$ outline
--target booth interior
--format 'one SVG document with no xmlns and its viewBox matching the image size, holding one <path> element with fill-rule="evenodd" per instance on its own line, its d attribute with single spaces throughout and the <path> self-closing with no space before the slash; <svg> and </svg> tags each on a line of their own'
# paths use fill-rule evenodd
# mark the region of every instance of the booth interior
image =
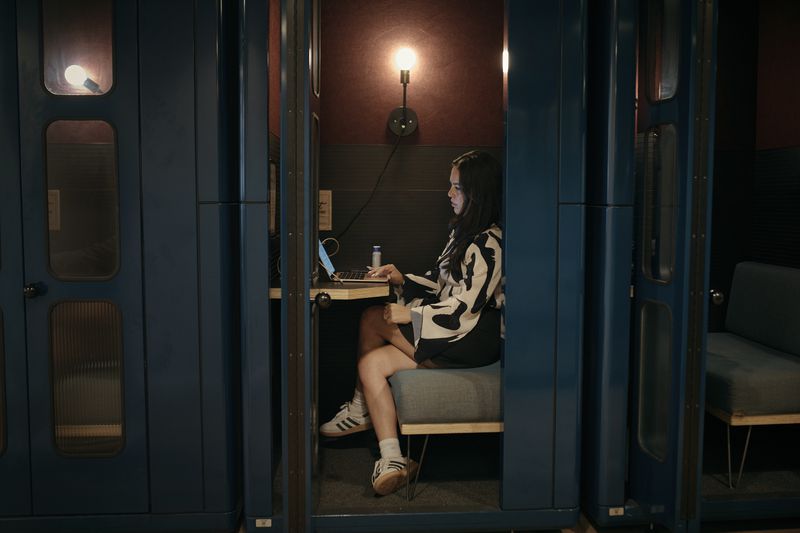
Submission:
<svg viewBox="0 0 800 533">
<path fill-rule="evenodd" d="M 502 56 L 504 3 L 484 0 L 463 4 L 455 1 L 413 2 L 381 1 L 313 2 L 319 14 L 312 18 L 313 29 L 310 108 L 315 189 L 319 192 L 318 235 L 337 270 L 362 269 L 371 263 L 372 246 L 381 246 L 382 264 L 394 263 L 401 272 L 422 274 L 434 267 L 448 237 L 448 224 L 453 215 L 448 196 L 451 161 L 470 149 L 484 149 L 503 162 L 504 129 Z M 440 435 L 431 437 L 414 499 L 408 503 L 404 489 L 385 497 L 376 497 L 369 481 L 374 463 L 380 455 L 373 430 L 334 439 L 314 435 L 314 514 L 499 508 L 500 434 Z M 393 296 L 334 301 L 329 309 L 317 310 L 316 330 L 318 351 L 315 372 L 315 432 L 352 398 L 356 380 L 356 347 L 360 315 L 366 308 L 395 300 Z M 270 186 L 274 200 L 278 195 L 280 126 L 279 69 L 270 68 L 270 159 L 276 178 Z M 411 134 L 397 135 L 388 128 L 390 112 L 404 105 L 416 114 L 418 125 Z M 279 1 L 270 1 L 270 64 L 277 65 L 280 59 Z M 270 214 L 272 271 L 278 280 L 280 220 L 278 200 Z M 275 333 L 273 351 L 273 414 L 280 421 L 280 344 Z M 401 48 L 410 48 L 416 56 L 404 88 L 396 56 Z M 280 305 L 273 301 L 272 331 L 280 332 Z M 424 437 L 412 440 L 412 455 L 418 458 Z M 275 437 L 275 465 L 281 460 L 280 437 Z M 406 438 L 401 436 L 401 446 L 406 454 Z M 406 21 L 399 32 L 397 20 Z M 281 483 L 275 480 L 276 498 Z"/>
<path fill-rule="evenodd" d="M 319 233 L 337 269 L 363 268 L 370 264 L 373 245 L 381 246 L 381 263 L 394 263 L 401 272 L 422 274 L 432 268 L 447 239 L 449 221 L 453 215 L 448 196 L 451 161 L 467 150 L 484 149 L 502 161 L 504 139 L 502 54 L 504 3 L 491 0 L 467 2 L 403 2 L 381 0 L 377 1 L 320 2 L 321 38 L 318 111 L 320 136 L 319 161 L 320 218 Z M 404 489 L 385 497 L 375 497 L 370 482 L 373 464 L 380 455 L 373 430 L 338 438 L 318 437 L 313 513 L 324 514 L 351 512 L 497 509 L 499 505 L 500 434 L 438 435 L 431 437 L 414 499 L 407 503 Z M 329 420 L 353 394 L 356 378 L 356 347 L 360 315 L 366 308 L 393 300 L 389 297 L 336 302 L 318 314 L 318 424 Z M 403 46 L 412 49 L 416 56 L 406 88 L 406 106 L 417 114 L 418 126 L 411 134 L 399 136 L 388 129 L 389 113 L 403 105 L 404 89 L 395 55 Z M 424 437 L 418 436 L 411 442 L 417 459 Z M 398 32 L 397 20 L 406 21 Z M 400 436 L 405 453 L 406 439 Z"/>
<path fill-rule="evenodd" d="M 504 4 L 491 0 L 422 2 L 373 1 L 315 2 L 314 37 L 320 43 L 312 61 L 312 147 L 319 200 L 318 235 L 337 270 L 361 269 L 370 264 L 373 246 L 381 246 L 382 264 L 394 263 L 402 273 L 424 273 L 433 267 L 447 239 L 449 222 L 453 215 L 448 196 L 451 161 L 470 149 L 483 149 L 503 161 L 504 128 L 502 63 Z M 380 454 L 373 430 L 334 439 L 314 435 L 314 513 L 499 509 L 500 434 L 460 434 L 432 436 L 413 501 L 407 502 L 405 489 L 383 498 L 375 496 L 369 480 L 373 465 Z M 360 316 L 368 307 L 396 300 L 391 296 L 335 301 L 329 309 L 317 311 L 316 409 L 316 426 L 332 418 L 352 396 L 356 380 L 357 341 Z M 270 247 L 272 288 L 280 284 L 280 68 L 269 70 L 270 190 Z M 272 300 L 273 420 L 281 420 L 280 303 Z M 397 135 L 388 128 L 390 112 L 405 105 L 418 116 L 418 126 L 411 134 Z M 280 64 L 280 1 L 270 0 L 269 58 L 272 66 Z M 416 56 L 404 88 L 396 55 L 401 48 L 410 48 Z M 279 506 L 281 445 L 279 433 L 274 434 L 274 500 Z M 414 438 L 412 455 L 418 458 L 424 436 Z M 396 31 L 399 18 L 406 21 L 403 32 Z M 400 438 L 405 453 L 407 440 Z"/>
<path fill-rule="evenodd" d="M 800 320 L 800 214 L 796 207 L 800 198 L 800 132 L 796 125 L 800 110 L 800 95 L 793 89 L 800 80 L 796 63 L 786 51 L 799 49 L 800 6 L 788 0 L 769 0 L 748 5 L 724 0 L 719 3 L 717 95 L 710 281 L 709 328 L 706 368 L 706 408 L 702 493 L 706 505 L 800 497 L 800 457 L 797 446 L 800 441 L 800 354 L 797 330 Z"/>
</svg>

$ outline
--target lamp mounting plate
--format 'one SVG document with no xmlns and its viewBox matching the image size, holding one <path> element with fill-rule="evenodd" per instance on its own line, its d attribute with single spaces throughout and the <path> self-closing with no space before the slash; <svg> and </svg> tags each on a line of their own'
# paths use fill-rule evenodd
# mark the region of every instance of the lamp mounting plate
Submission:
<svg viewBox="0 0 800 533">
<path fill-rule="evenodd" d="M 402 137 L 412 134 L 417 129 L 418 121 L 417 115 L 413 109 L 409 108 L 397 107 L 390 113 L 388 123 L 388 128 L 395 134 Z"/>
</svg>

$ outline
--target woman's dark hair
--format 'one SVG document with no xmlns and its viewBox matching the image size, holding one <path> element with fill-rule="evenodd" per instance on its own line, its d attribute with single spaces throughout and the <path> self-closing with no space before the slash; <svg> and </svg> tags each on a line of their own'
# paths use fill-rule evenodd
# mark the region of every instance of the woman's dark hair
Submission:
<svg viewBox="0 0 800 533">
<path fill-rule="evenodd" d="M 462 210 L 452 219 L 449 226 L 453 236 L 453 244 L 446 258 L 449 262 L 447 267 L 454 279 L 460 279 L 461 275 L 460 265 L 468 247 L 477 235 L 500 221 L 502 196 L 502 167 L 494 157 L 485 152 L 473 150 L 461 155 L 452 161 L 452 167 L 457 168 L 459 173 L 459 183 L 464 199 Z"/>
</svg>

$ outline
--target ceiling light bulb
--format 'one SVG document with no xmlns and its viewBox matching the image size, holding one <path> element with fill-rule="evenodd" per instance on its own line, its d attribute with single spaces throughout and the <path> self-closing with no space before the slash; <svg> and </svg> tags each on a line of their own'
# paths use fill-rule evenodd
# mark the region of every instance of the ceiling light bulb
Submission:
<svg viewBox="0 0 800 533">
<path fill-rule="evenodd" d="M 78 65 L 71 65 L 66 68 L 64 74 L 65 78 L 71 85 L 78 86 L 83 86 L 88 77 L 84 68 Z"/>
<path fill-rule="evenodd" d="M 504 74 L 508 74 L 509 64 L 509 54 L 507 49 L 504 49 L 502 53 L 502 70 Z"/>
<path fill-rule="evenodd" d="M 414 65 L 416 61 L 416 56 L 413 50 L 409 48 L 401 48 L 397 53 L 395 57 L 397 65 L 400 70 L 410 70 Z"/>
</svg>

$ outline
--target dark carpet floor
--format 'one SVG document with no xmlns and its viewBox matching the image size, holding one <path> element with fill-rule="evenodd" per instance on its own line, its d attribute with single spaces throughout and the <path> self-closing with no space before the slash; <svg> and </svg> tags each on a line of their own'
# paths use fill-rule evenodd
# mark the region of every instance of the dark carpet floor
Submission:
<svg viewBox="0 0 800 533">
<path fill-rule="evenodd" d="M 495 510 L 499 508 L 499 491 L 500 437 L 496 435 L 462 435 L 432 436 L 427 449 L 414 498 L 408 503 L 405 489 L 384 497 L 374 495 L 370 482 L 374 462 L 379 456 L 374 434 L 370 431 L 340 439 L 323 440 L 320 445 L 314 492 L 316 497 L 314 514 L 415 512 L 445 512 Z M 412 457 L 418 460 L 425 437 L 415 437 L 412 442 Z M 406 439 L 401 436 L 401 444 L 405 449 Z"/>
</svg>

